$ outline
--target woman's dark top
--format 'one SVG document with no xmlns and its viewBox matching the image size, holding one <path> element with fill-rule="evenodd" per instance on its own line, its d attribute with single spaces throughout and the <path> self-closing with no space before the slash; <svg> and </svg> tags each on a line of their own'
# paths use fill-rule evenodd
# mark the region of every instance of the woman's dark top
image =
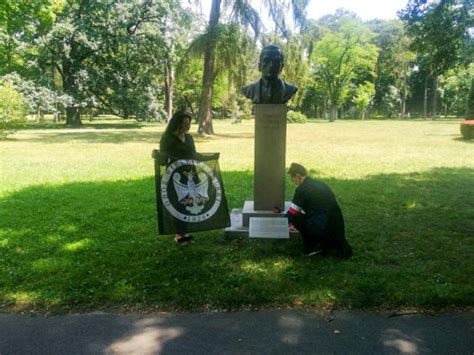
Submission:
<svg viewBox="0 0 474 355">
<path fill-rule="evenodd" d="M 170 134 L 164 134 L 160 141 L 160 152 L 174 158 L 183 159 L 189 159 L 197 157 L 195 145 L 193 139 L 191 135 L 186 133 L 184 142 L 179 139 L 176 135 Z"/>
</svg>

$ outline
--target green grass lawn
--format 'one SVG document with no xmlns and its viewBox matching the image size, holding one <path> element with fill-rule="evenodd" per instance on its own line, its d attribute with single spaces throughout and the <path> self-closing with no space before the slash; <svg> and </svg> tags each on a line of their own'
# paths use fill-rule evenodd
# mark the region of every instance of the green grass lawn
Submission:
<svg viewBox="0 0 474 355">
<path fill-rule="evenodd" d="M 355 256 L 348 260 L 303 257 L 301 240 L 273 241 L 226 240 L 222 230 L 197 233 L 195 243 L 185 247 L 176 246 L 172 236 L 157 236 L 152 150 L 157 147 L 164 125 L 109 120 L 92 122 L 82 129 L 65 129 L 53 124 L 30 126 L 0 144 L 0 311 L 74 312 L 98 309 L 139 310 L 186 310 L 233 309 L 274 306 L 406 309 L 435 309 L 473 307 L 474 300 L 474 142 L 461 140 L 458 121 L 316 121 L 288 127 L 287 165 L 294 161 L 306 165 L 314 176 L 328 182 L 338 197 L 346 219 L 347 237 L 354 249 Z M 253 122 L 238 124 L 216 121 L 214 137 L 194 137 L 200 152 L 221 152 L 220 163 L 230 208 L 241 207 L 246 199 L 252 199 Z M 294 189 L 288 180 L 286 193 L 289 200 Z"/>
</svg>

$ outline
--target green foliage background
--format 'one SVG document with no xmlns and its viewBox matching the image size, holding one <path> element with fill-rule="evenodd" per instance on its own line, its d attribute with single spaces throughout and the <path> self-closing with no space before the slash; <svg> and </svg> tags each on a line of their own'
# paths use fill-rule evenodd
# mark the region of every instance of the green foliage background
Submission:
<svg viewBox="0 0 474 355">
<path fill-rule="evenodd" d="M 15 132 L 19 128 L 20 128 L 25 121 L 27 113 L 27 108 L 20 93 L 15 90 L 10 82 L 0 83 L 0 140 L 5 139 L 10 134 Z"/>
<path fill-rule="evenodd" d="M 211 112 L 214 117 L 238 119 L 249 117 L 252 111 L 240 94 L 240 87 L 260 77 L 257 66 L 260 47 L 274 42 L 284 50 L 286 61 L 282 75 L 285 80 L 298 86 L 299 90 L 289 104 L 292 110 L 302 112 L 310 117 L 338 118 L 393 117 L 407 118 L 446 115 L 469 117 L 472 113 L 473 74 L 472 70 L 472 2 L 451 0 L 426 4 L 422 1 L 412 0 L 400 12 L 400 20 L 373 20 L 364 22 L 355 14 L 342 9 L 316 20 L 305 19 L 304 7 L 293 1 L 289 12 L 272 0 L 268 3 L 273 12 L 273 29 L 262 30 L 261 14 L 245 2 L 231 1 L 227 7 L 221 6 L 216 27 L 207 27 L 207 19 L 179 0 L 151 1 L 126 1 L 47 0 L 35 1 L 2 1 L 0 12 L 0 75 L 15 75 L 14 88 L 22 93 L 30 113 L 42 118 L 46 113 L 55 114 L 58 121 L 64 117 L 69 125 L 81 125 L 80 115 L 106 113 L 139 120 L 166 120 L 173 111 L 184 109 L 191 111 L 200 122 L 202 118 L 202 82 L 211 82 Z M 211 43 L 215 52 L 212 71 L 203 76 L 204 54 Z M 289 28 L 285 24 L 290 11 L 295 14 L 296 26 Z M 373 84 L 375 90 L 368 90 L 369 83 Z"/>
</svg>

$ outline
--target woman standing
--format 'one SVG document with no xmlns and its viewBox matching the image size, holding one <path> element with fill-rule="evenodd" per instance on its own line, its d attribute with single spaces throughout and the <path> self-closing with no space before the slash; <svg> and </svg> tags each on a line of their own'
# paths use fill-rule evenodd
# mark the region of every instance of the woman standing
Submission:
<svg viewBox="0 0 474 355">
<path fill-rule="evenodd" d="M 186 159 L 190 159 L 196 156 L 196 148 L 192 136 L 188 133 L 191 125 L 191 116 L 185 112 L 179 111 L 173 115 L 168 124 L 167 128 L 166 128 L 160 141 L 160 151 L 173 157 L 173 158 Z"/>
<path fill-rule="evenodd" d="M 172 117 L 169 122 L 167 127 L 164 132 L 160 141 L 160 152 L 165 154 L 174 159 L 191 159 L 196 158 L 197 154 L 194 142 L 192 136 L 188 133 L 191 125 L 191 116 L 185 112 L 181 111 L 177 111 Z M 186 224 L 176 220 L 176 228 L 178 232 L 175 237 L 175 241 L 179 244 L 190 242 L 192 240 L 192 236 L 185 233 L 186 231 Z"/>
</svg>

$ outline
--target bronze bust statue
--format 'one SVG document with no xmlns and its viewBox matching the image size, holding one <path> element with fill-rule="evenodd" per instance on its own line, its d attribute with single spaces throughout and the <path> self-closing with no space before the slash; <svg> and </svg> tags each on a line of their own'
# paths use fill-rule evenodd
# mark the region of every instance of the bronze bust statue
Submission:
<svg viewBox="0 0 474 355">
<path fill-rule="evenodd" d="M 262 77 L 254 83 L 242 87 L 241 91 L 247 98 L 251 99 L 254 104 L 284 104 L 291 99 L 298 89 L 296 86 L 285 82 L 279 77 L 279 75 L 284 65 L 284 57 L 280 48 L 275 45 L 270 45 L 262 49 L 259 62 L 259 69 L 262 74 Z"/>
</svg>

